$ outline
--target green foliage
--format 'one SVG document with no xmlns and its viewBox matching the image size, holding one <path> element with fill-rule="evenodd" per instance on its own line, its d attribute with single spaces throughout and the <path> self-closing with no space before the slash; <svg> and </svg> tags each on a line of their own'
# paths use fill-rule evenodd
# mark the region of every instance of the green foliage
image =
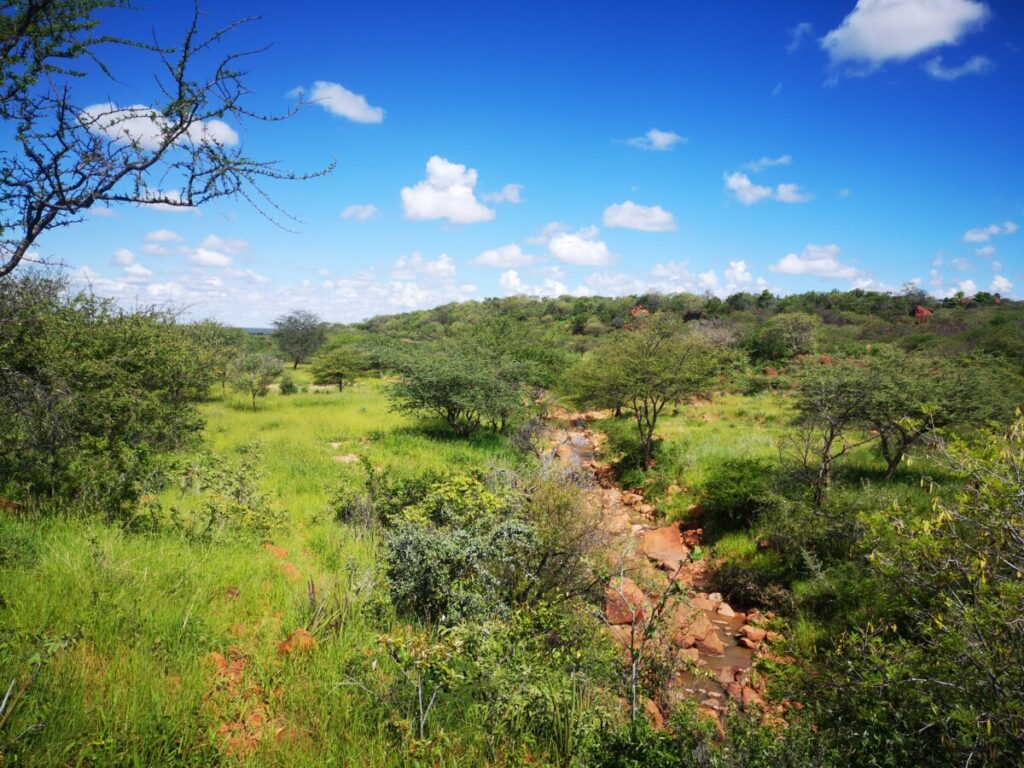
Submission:
<svg viewBox="0 0 1024 768">
<path fill-rule="evenodd" d="M 257 398 L 266 396 L 270 386 L 282 373 L 282 366 L 281 361 L 272 356 L 256 352 L 250 352 L 239 357 L 232 361 L 229 376 L 232 386 L 235 390 L 251 396 L 252 410 L 256 410 Z"/>
<path fill-rule="evenodd" d="M 64 278 L 31 272 L 0 282 L 0 485 L 16 496 L 58 498 L 116 514 L 132 507 L 155 470 L 158 454 L 186 444 L 202 425 L 194 405 L 205 397 L 212 378 L 190 336 L 168 313 L 154 309 L 120 310 L 114 304 L 85 293 L 71 293 Z"/>
<path fill-rule="evenodd" d="M 800 312 L 785 312 L 774 316 L 759 326 L 750 341 L 751 354 L 755 357 L 764 360 L 787 360 L 798 355 L 813 351 L 815 332 L 821 323 L 818 317 Z"/>
<path fill-rule="evenodd" d="M 530 380 L 534 367 L 531 363 L 505 355 L 500 347 L 487 343 L 486 337 L 476 333 L 464 332 L 456 336 L 393 350 L 389 367 L 399 375 L 399 381 L 392 385 L 390 393 L 395 409 L 406 413 L 430 413 L 442 418 L 458 436 L 468 436 L 485 424 L 502 433 L 526 413 L 525 384 Z"/>
<path fill-rule="evenodd" d="M 711 467 L 705 475 L 699 498 L 699 503 L 704 515 L 704 529 L 712 541 L 724 532 L 750 527 L 766 503 L 766 499 L 774 489 L 775 483 L 774 475 L 776 468 L 774 464 L 762 459 L 727 459 Z"/>
<path fill-rule="evenodd" d="M 304 310 L 295 310 L 275 319 L 273 336 L 285 359 L 292 361 L 295 368 L 302 362 L 314 355 L 324 342 L 326 335 L 325 327 L 319 316 Z"/>
<path fill-rule="evenodd" d="M 135 528 L 151 530 L 173 528 L 193 539 L 218 540 L 241 534 L 265 536 L 284 524 L 285 514 L 274 505 L 271 494 L 260 488 L 260 463 L 262 446 L 257 443 L 244 447 L 237 457 L 219 458 L 206 451 L 179 459 L 175 480 L 187 505 L 173 506 L 165 511 L 157 499 L 151 497 L 134 519 Z"/>
<path fill-rule="evenodd" d="M 280 374 L 279 389 L 280 393 L 285 396 L 293 395 L 299 392 L 299 387 L 294 378 L 295 377 L 286 371 Z"/>
<path fill-rule="evenodd" d="M 314 383 L 321 385 L 333 384 L 338 386 L 339 390 L 343 389 L 346 381 L 351 381 L 357 376 L 369 369 L 369 362 L 361 349 L 352 343 L 332 343 L 328 342 L 313 358 L 310 363 L 310 370 L 313 376 Z"/>
</svg>

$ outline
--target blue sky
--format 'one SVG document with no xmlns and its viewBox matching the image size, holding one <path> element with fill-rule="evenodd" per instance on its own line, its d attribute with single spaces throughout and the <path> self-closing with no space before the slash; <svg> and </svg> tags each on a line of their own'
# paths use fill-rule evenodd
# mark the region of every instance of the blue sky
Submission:
<svg viewBox="0 0 1024 768">
<path fill-rule="evenodd" d="M 1024 140 L 1024 4 L 1011 0 L 838 0 L 816 2 L 596 3 L 272 3 L 216 3 L 205 22 L 211 28 L 245 12 L 263 16 L 238 34 L 229 47 L 273 46 L 251 62 L 252 108 L 270 113 L 289 109 L 298 87 L 313 103 L 284 123 L 230 123 L 227 140 L 240 140 L 249 153 L 300 172 L 338 162 L 328 178 L 272 185 L 273 199 L 302 221 L 293 233 L 276 227 L 240 201 L 221 201 L 193 213 L 119 207 L 42 239 L 38 254 L 64 261 L 97 290 L 130 303 L 175 302 L 196 316 L 261 327 L 289 308 L 306 307 L 335 322 L 466 299 L 514 294 L 619 294 L 648 290 L 705 292 L 823 290 L 861 286 L 895 291 L 911 279 L 938 295 L 989 289 L 1024 297 Z M 144 58 L 116 52 L 110 62 L 121 83 L 92 77 L 77 85 L 80 103 L 152 104 L 156 94 Z M 187 21 L 191 3 L 174 2 L 110 15 L 110 31 L 174 41 Z"/>
</svg>

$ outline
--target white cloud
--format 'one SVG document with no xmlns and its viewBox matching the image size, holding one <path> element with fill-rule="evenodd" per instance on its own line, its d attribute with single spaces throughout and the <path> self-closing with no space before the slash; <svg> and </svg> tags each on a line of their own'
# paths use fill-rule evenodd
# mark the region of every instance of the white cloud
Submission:
<svg viewBox="0 0 1024 768">
<path fill-rule="evenodd" d="M 510 268 L 526 266 L 533 263 L 535 259 L 532 255 L 524 253 L 518 244 L 510 244 L 484 251 L 471 262 L 477 265 L 500 268 Z"/>
<path fill-rule="evenodd" d="M 122 271 L 125 281 L 134 283 L 143 282 L 147 282 L 152 276 L 152 271 L 140 264 L 128 264 Z"/>
<path fill-rule="evenodd" d="M 996 272 L 1001 271 L 1003 267 L 1002 262 L 993 260 L 990 266 L 991 270 Z"/>
<path fill-rule="evenodd" d="M 598 231 L 596 227 L 591 227 L 580 230 L 576 233 L 562 233 L 552 236 L 547 244 L 552 255 L 566 263 L 581 266 L 606 266 L 613 261 L 614 256 L 605 243 L 597 239 Z"/>
<path fill-rule="evenodd" d="M 559 222 L 549 222 L 537 234 L 527 238 L 526 243 L 534 245 L 547 245 L 553 236 L 560 233 L 569 231 L 571 227 Z"/>
<path fill-rule="evenodd" d="M 766 156 L 746 164 L 744 167 L 754 173 L 758 173 L 769 168 L 781 166 L 789 166 L 792 162 L 792 155 L 786 154 L 776 158 L 772 158 Z"/>
<path fill-rule="evenodd" d="M 971 266 L 967 259 L 960 257 L 953 259 L 951 263 L 953 264 L 954 268 L 961 272 L 965 272 L 971 270 Z"/>
<path fill-rule="evenodd" d="M 145 240 L 148 242 L 160 243 L 169 242 L 181 242 L 183 239 L 181 235 L 169 229 L 160 229 L 146 233 Z"/>
<path fill-rule="evenodd" d="M 522 197 L 523 184 L 510 183 L 503 186 L 501 191 L 493 193 L 485 193 L 481 195 L 482 199 L 490 202 L 499 203 L 507 202 L 513 204 L 519 204 L 523 202 Z"/>
<path fill-rule="evenodd" d="M 941 56 L 936 56 L 926 62 L 923 69 L 933 78 L 945 81 L 953 81 L 965 76 L 975 74 L 982 74 L 991 68 L 992 62 L 984 56 L 974 55 L 960 66 L 948 67 L 943 65 Z"/>
<path fill-rule="evenodd" d="M 495 216 L 494 211 L 486 207 L 475 198 L 474 191 L 477 181 L 476 169 L 467 169 L 465 165 L 454 163 L 435 155 L 429 159 L 426 166 L 427 178 L 412 187 L 404 187 L 401 192 L 406 217 L 415 220 L 447 219 L 455 223 L 472 223 L 492 220 Z"/>
<path fill-rule="evenodd" d="M 143 251 L 150 255 L 157 255 L 162 256 L 171 254 L 171 250 L 168 248 L 158 243 L 146 243 L 143 247 Z"/>
<path fill-rule="evenodd" d="M 225 239 L 213 234 L 209 234 L 202 242 L 200 247 L 230 254 L 239 254 L 244 252 L 248 249 L 249 245 L 247 241 L 239 239 Z"/>
<path fill-rule="evenodd" d="M 715 270 L 712 269 L 698 274 L 698 285 L 705 291 L 716 293 L 719 289 L 719 280 Z"/>
<path fill-rule="evenodd" d="M 424 258 L 420 252 L 415 252 L 410 255 L 403 255 L 396 262 L 391 272 L 392 279 L 399 280 L 414 280 L 421 276 L 446 279 L 455 277 L 456 271 L 454 263 L 447 254 L 443 254 L 433 261 Z"/>
<path fill-rule="evenodd" d="M 825 278 L 844 279 L 852 280 L 861 277 L 860 271 L 852 267 L 843 264 L 838 260 L 842 249 L 836 244 L 821 245 L 808 244 L 799 255 L 795 253 L 791 253 L 785 256 L 776 264 L 769 267 L 770 271 L 790 275 L 807 275 Z"/>
<path fill-rule="evenodd" d="M 202 267 L 229 267 L 232 263 L 232 259 L 224 253 L 206 248 L 200 247 L 191 252 L 188 257 L 189 263 Z"/>
<path fill-rule="evenodd" d="M 379 213 L 379 209 L 375 205 L 369 204 L 354 204 L 348 206 L 339 214 L 341 219 L 353 219 L 359 221 L 365 221 L 374 217 Z"/>
<path fill-rule="evenodd" d="M 772 196 L 772 188 L 753 184 L 747 175 L 737 172 L 725 176 L 725 186 L 728 191 L 732 192 L 738 201 L 745 205 L 752 205 Z"/>
<path fill-rule="evenodd" d="M 813 25 L 809 22 L 801 22 L 789 31 L 790 35 L 790 43 L 786 46 L 787 53 L 793 53 L 801 47 L 805 39 L 810 39 L 813 35 Z"/>
<path fill-rule="evenodd" d="M 983 24 L 990 14 L 987 4 L 975 0 L 858 0 L 856 6 L 839 27 L 829 32 L 820 42 L 821 46 L 829 55 L 833 65 L 857 63 L 867 68 L 859 74 L 869 73 L 890 60 L 903 61 L 940 46 L 958 43 L 965 34 Z"/>
<path fill-rule="evenodd" d="M 634 276 L 621 273 L 601 272 L 603 273 L 592 273 L 586 280 L 587 294 L 592 293 L 603 296 L 620 296 L 632 294 L 639 294 L 645 292 L 650 286 Z"/>
<path fill-rule="evenodd" d="M 1009 295 L 1013 289 L 1013 284 L 1008 279 L 1000 275 L 994 277 L 990 286 L 990 291 L 994 293 L 998 293 L 1002 295 Z"/>
<path fill-rule="evenodd" d="M 603 226 L 626 228 L 650 232 L 676 231 L 677 227 L 674 215 L 659 206 L 642 206 L 628 200 L 623 203 L 611 205 L 605 209 L 603 217 Z"/>
<path fill-rule="evenodd" d="M 745 261 L 740 260 L 729 262 L 729 266 L 725 271 L 726 280 L 731 284 L 738 286 L 743 286 L 749 284 L 752 280 L 752 276 Z"/>
<path fill-rule="evenodd" d="M 801 191 L 799 185 L 794 183 L 782 183 L 777 185 L 774 199 L 780 202 L 794 204 L 807 202 L 811 200 L 812 196 Z"/>
<path fill-rule="evenodd" d="M 173 129 L 173 123 L 151 107 L 137 104 L 119 108 L 115 103 L 101 103 L 86 107 L 79 115 L 80 124 L 95 135 L 103 136 L 118 144 L 137 147 L 142 150 L 151 151 L 161 148 L 167 138 L 167 132 Z M 196 121 L 191 124 L 186 132 L 177 139 L 175 143 L 214 144 L 225 146 L 235 146 L 239 140 L 238 134 L 222 120 Z"/>
<path fill-rule="evenodd" d="M 384 110 L 379 107 L 374 107 L 369 104 L 364 96 L 354 93 L 338 83 L 327 81 L 315 81 L 309 95 L 310 102 L 317 104 L 332 114 L 343 117 L 354 122 L 366 124 L 380 124 L 384 118 Z M 304 89 L 298 88 L 291 93 L 298 96 L 304 94 Z"/>
<path fill-rule="evenodd" d="M 974 228 L 965 232 L 962 238 L 963 242 L 978 243 L 988 242 L 993 236 L 1000 235 L 1012 235 L 1018 231 L 1018 226 L 1015 222 L 1007 221 L 1001 225 L 997 224 L 993 224 L 986 227 Z"/>
<path fill-rule="evenodd" d="M 547 277 L 540 285 L 529 285 L 524 283 L 516 270 L 511 269 L 501 274 L 499 284 L 506 295 L 522 295 L 542 297 L 556 297 L 570 293 L 563 283 Z"/>
<path fill-rule="evenodd" d="M 104 218 L 115 218 L 119 215 L 117 211 L 112 208 L 104 206 L 96 206 L 89 209 L 88 210 L 89 215 L 93 217 Z"/>
<path fill-rule="evenodd" d="M 972 296 L 978 292 L 978 288 L 974 281 L 967 278 L 966 280 L 960 281 L 958 285 L 958 289 L 968 296 Z"/>
<path fill-rule="evenodd" d="M 134 255 L 132 251 L 126 248 L 120 248 L 115 251 L 114 256 L 114 262 L 120 265 L 131 265 L 134 261 Z"/>
<path fill-rule="evenodd" d="M 653 128 L 642 136 L 629 139 L 625 142 L 634 147 L 646 150 L 657 151 L 666 151 L 672 149 L 676 144 L 685 143 L 689 140 L 672 131 L 663 131 Z"/>
<path fill-rule="evenodd" d="M 228 269 L 224 271 L 224 275 L 228 277 L 239 278 L 251 283 L 262 284 L 268 284 L 272 281 L 265 276 L 249 269 L 237 270 L 239 269 Z"/>
</svg>

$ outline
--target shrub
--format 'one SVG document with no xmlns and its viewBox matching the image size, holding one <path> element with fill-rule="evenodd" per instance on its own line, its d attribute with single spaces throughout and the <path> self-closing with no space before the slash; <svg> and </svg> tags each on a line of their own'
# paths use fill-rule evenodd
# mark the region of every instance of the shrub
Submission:
<svg viewBox="0 0 1024 768">
<path fill-rule="evenodd" d="M 287 372 L 283 372 L 280 378 L 280 393 L 285 396 L 292 395 L 299 392 L 299 388 L 293 376 Z"/>
<path fill-rule="evenodd" d="M 776 485 L 776 472 L 773 464 L 763 459 L 726 459 L 714 465 L 708 470 L 700 493 L 699 502 L 704 514 L 705 531 L 711 540 L 726 532 L 749 527 L 767 504 L 767 498 Z"/>
</svg>

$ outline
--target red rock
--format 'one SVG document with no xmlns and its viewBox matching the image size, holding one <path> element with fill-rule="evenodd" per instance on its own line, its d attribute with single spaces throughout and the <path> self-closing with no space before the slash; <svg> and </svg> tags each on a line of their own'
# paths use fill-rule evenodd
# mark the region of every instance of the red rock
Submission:
<svg viewBox="0 0 1024 768">
<path fill-rule="evenodd" d="M 656 730 L 660 730 L 664 728 L 664 717 L 655 702 L 648 698 L 643 698 L 643 706 L 644 712 L 651 726 Z"/>
<path fill-rule="evenodd" d="M 705 597 L 699 596 L 692 597 L 689 603 L 694 607 L 700 610 L 713 612 L 715 609 L 715 605 Z"/>
<path fill-rule="evenodd" d="M 764 371 L 765 376 L 773 378 L 779 376 L 778 370 L 774 368 L 766 368 Z"/>
<path fill-rule="evenodd" d="M 287 557 L 288 553 L 288 550 L 268 542 L 263 544 L 263 548 L 274 557 L 281 558 Z"/>
<path fill-rule="evenodd" d="M 278 649 L 279 656 L 290 655 L 296 653 L 306 653 L 316 648 L 318 644 L 316 640 L 307 629 L 301 627 L 296 629 L 283 641 L 279 644 Z"/>
<path fill-rule="evenodd" d="M 757 643 L 763 642 L 766 638 L 768 634 L 766 630 L 746 624 L 740 628 L 740 633 L 754 642 Z"/>
<path fill-rule="evenodd" d="M 917 322 L 927 322 L 928 318 L 934 314 L 934 311 L 925 307 L 919 305 L 914 308 L 913 314 Z"/>
<path fill-rule="evenodd" d="M 718 613 L 723 616 L 728 618 L 732 618 L 736 616 L 736 613 L 728 604 L 723 602 L 718 608 Z"/>
<path fill-rule="evenodd" d="M 622 649 L 627 651 L 630 649 L 631 639 L 638 642 L 640 638 L 640 633 L 632 633 L 629 624 L 623 625 L 613 625 L 606 627 L 606 630 L 616 644 Z"/>
<path fill-rule="evenodd" d="M 765 703 L 759 694 L 751 687 L 748 686 L 743 688 L 742 693 L 742 701 L 744 708 L 754 705 L 763 708 L 765 707 Z"/>
<path fill-rule="evenodd" d="M 729 697 L 737 701 L 741 701 L 743 688 L 739 683 L 733 682 L 725 685 L 725 689 Z"/>
<path fill-rule="evenodd" d="M 645 605 L 646 597 L 640 588 L 628 577 L 623 577 L 620 584 L 618 579 L 614 579 L 612 583 L 606 590 L 606 601 L 605 612 L 608 623 L 613 625 L 624 624 L 631 624 L 635 622 L 643 622 L 645 615 Z"/>
<path fill-rule="evenodd" d="M 699 652 L 696 648 L 691 647 L 687 648 L 683 648 L 680 652 L 683 657 L 691 661 L 696 664 L 700 660 L 700 656 Z"/>
<path fill-rule="evenodd" d="M 713 631 L 708 633 L 705 637 L 696 641 L 695 646 L 701 653 L 710 656 L 720 656 L 724 655 L 724 644 L 717 632 Z"/>
<path fill-rule="evenodd" d="M 661 528 L 653 529 L 644 533 L 642 537 L 641 548 L 648 558 L 656 562 L 669 571 L 675 571 L 688 559 L 689 550 L 682 542 L 681 532 L 677 525 L 672 525 Z"/>
<path fill-rule="evenodd" d="M 732 667 L 724 667 L 719 669 L 715 679 L 723 686 L 727 686 L 729 684 L 734 682 L 735 672 Z"/>
<path fill-rule="evenodd" d="M 760 645 L 747 637 L 740 637 L 738 640 L 738 644 L 743 647 L 752 650 L 756 650 Z"/>
<path fill-rule="evenodd" d="M 830 365 L 834 363 L 834 359 L 831 355 L 825 354 L 820 355 L 820 363 L 826 365 Z"/>
</svg>

